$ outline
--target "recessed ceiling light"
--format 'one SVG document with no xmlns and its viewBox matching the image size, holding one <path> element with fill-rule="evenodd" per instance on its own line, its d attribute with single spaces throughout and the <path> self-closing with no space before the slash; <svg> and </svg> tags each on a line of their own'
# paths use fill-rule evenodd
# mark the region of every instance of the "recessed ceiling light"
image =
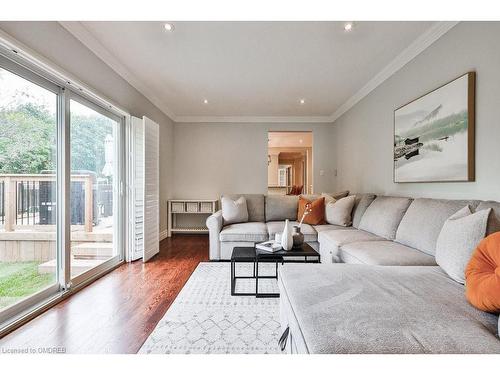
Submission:
<svg viewBox="0 0 500 375">
<path fill-rule="evenodd" d="M 344 29 L 347 33 L 348 32 L 352 31 L 353 27 L 354 26 L 352 22 L 348 22 L 344 24 Z"/>
<path fill-rule="evenodd" d="M 300 103 L 301 105 L 305 104 L 305 99 L 300 99 Z"/>
<path fill-rule="evenodd" d="M 174 30 L 174 25 L 170 23 L 165 23 L 164 26 L 165 30 L 171 32 Z"/>
<path fill-rule="evenodd" d="M 299 139 L 299 143 L 302 144 L 303 143 L 303 139 Z"/>
<path fill-rule="evenodd" d="M 208 104 L 208 100 L 206 99 L 204 99 L 203 102 L 204 104 Z"/>
</svg>

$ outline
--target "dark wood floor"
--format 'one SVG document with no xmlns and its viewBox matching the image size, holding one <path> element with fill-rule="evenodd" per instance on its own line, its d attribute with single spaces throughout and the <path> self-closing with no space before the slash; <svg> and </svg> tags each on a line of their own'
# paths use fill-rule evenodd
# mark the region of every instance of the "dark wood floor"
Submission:
<svg viewBox="0 0 500 375">
<path fill-rule="evenodd" d="M 208 236 L 198 235 L 181 235 L 161 241 L 160 253 L 148 263 L 144 264 L 140 261 L 124 265 L 113 271 L 0 340 L 0 348 L 15 348 L 64 347 L 67 353 L 136 353 L 167 310 L 199 262 L 208 260 Z"/>
</svg>

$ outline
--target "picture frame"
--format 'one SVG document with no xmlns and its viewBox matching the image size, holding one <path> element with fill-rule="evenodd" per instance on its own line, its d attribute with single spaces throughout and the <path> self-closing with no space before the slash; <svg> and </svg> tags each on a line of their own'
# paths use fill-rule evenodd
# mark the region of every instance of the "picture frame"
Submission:
<svg viewBox="0 0 500 375">
<path fill-rule="evenodd" d="M 475 181 L 475 92 L 476 72 L 470 71 L 403 105 L 394 110 L 393 145 L 393 183 L 462 182 Z"/>
</svg>

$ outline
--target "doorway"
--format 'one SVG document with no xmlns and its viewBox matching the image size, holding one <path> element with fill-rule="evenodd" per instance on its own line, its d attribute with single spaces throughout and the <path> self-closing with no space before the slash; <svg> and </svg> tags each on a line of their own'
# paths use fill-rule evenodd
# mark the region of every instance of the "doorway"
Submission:
<svg viewBox="0 0 500 375">
<path fill-rule="evenodd" d="M 268 136 L 268 194 L 290 195 L 313 194 L 312 167 L 313 137 L 312 132 L 287 131 L 269 131 Z"/>
</svg>

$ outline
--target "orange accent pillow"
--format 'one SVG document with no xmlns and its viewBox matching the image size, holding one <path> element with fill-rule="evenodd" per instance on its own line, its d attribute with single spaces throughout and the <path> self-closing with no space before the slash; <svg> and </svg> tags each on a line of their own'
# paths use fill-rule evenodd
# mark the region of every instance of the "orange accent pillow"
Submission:
<svg viewBox="0 0 500 375">
<path fill-rule="evenodd" d="M 303 215 L 306 210 L 306 206 L 308 207 L 310 212 L 304 217 L 303 223 L 314 225 L 319 225 L 325 223 L 325 198 L 323 197 L 317 199 L 313 201 L 311 201 L 299 195 L 298 214 L 297 219 L 299 223 Z"/>
<path fill-rule="evenodd" d="M 492 313 L 500 313 L 500 231 L 490 235 L 481 241 L 475 250 L 466 268 L 465 274 L 466 278 L 466 295 L 467 299 L 472 305 L 481 310 Z"/>
</svg>

